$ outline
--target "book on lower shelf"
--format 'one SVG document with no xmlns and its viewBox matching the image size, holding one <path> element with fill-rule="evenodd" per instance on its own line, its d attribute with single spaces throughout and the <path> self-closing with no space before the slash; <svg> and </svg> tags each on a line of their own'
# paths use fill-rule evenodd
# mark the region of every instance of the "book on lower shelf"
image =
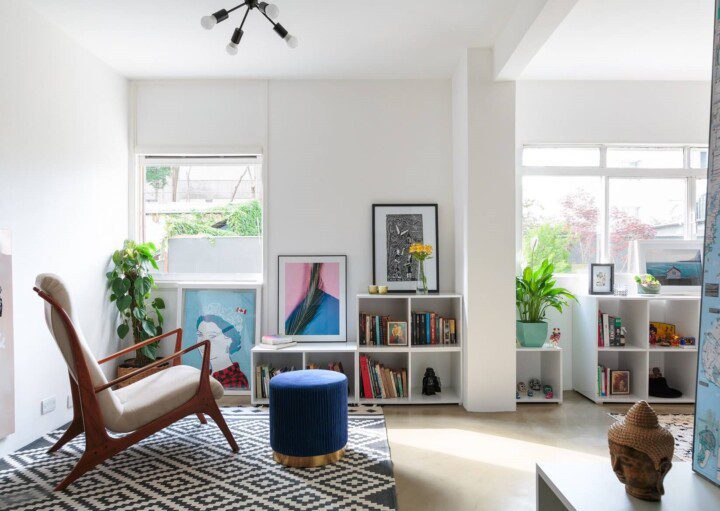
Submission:
<svg viewBox="0 0 720 511">
<path fill-rule="evenodd" d="M 442 345 L 457 344 L 456 326 L 454 318 L 447 318 L 433 312 L 413 312 L 411 317 L 412 341 L 412 345 Z"/>
<path fill-rule="evenodd" d="M 275 376 L 282 373 L 296 370 L 295 366 L 288 366 L 280 368 L 276 368 L 266 364 L 260 364 L 255 367 L 255 398 L 260 399 L 269 398 L 269 381 Z"/>
<path fill-rule="evenodd" d="M 407 372 L 405 368 L 399 369 L 393 369 L 385 367 L 384 365 L 365 356 L 361 356 L 359 361 L 362 385 L 361 397 L 368 399 L 379 399 L 402 398 L 408 397 L 407 376 Z"/>
<path fill-rule="evenodd" d="M 614 370 L 599 364 L 597 367 L 598 397 L 607 397 L 615 395 L 630 395 L 630 370 Z"/>
<path fill-rule="evenodd" d="M 599 347 L 624 347 L 625 345 L 626 335 L 624 327 L 622 325 L 622 318 L 618 316 L 614 316 L 600 311 L 598 313 L 598 332 L 597 343 Z"/>
</svg>

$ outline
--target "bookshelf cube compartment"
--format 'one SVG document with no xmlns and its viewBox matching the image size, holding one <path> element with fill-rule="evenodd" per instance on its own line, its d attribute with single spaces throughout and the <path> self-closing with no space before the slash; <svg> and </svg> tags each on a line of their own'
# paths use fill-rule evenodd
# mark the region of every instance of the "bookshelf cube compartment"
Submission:
<svg viewBox="0 0 720 511">
<path fill-rule="evenodd" d="M 668 386 L 678 390 L 684 394 L 679 398 L 662 398 L 649 396 L 649 401 L 657 403 L 688 402 L 694 402 L 695 398 L 695 392 L 697 365 L 697 358 L 698 352 L 695 350 L 676 349 L 675 351 L 659 351 L 651 350 L 649 354 L 649 369 L 659 367 L 667 381 Z"/>
<path fill-rule="evenodd" d="M 305 352 L 305 369 L 311 364 L 319 365 L 318 369 L 324 369 L 329 370 L 329 365 L 340 362 L 343 367 L 343 373 L 348 377 L 348 392 L 349 400 L 353 401 L 355 397 L 356 379 L 354 368 L 355 360 L 355 352 Z"/>
<path fill-rule="evenodd" d="M 412 313 L 434 313 L 441 317 L 455 320 L 456 345 L 460 346 L 462 338 L 462 297 L 458 296 L 413 295 L 410 299 L 410 314 L 409 336 L 412 341 L 413 336 Z"/>
<path fill-rule="evenodd" d="M 256 391 L 253 395 L 254 401 L 258 403 L 267 403 L 267 398 L 260 397 L 257 393 L 258 386 L 256 380 L 256 368 L 261 365 L 268 365 L 273 368 L 280 369 L 286 367 L 298 370 L 303 369 L 303 354 L 299 352 L 283 352 L 283 350 L 265 351 L 259 352 L 255 351 L 251 352 L 252 373 L 251 375 L 252 383 L 251 388 Z"/>
<path fill-rule="evenodd" d="M 699 326 L 700 308 L 700 300 L 675 299 L 669 298 L 667 299 L 655 299 L 650 301 L 649 306 L 649 322 L 660 322 L 672 324 L 676 325 L 676 334 L 680 336 L 690 336 L 695 337 L 697 343 Z M 649 336 L 649 325 L 648 327 L 648 338 Z"/>
<path fill-rule="evenodd" d="M 527 385 L 531 377 L 540 379 L 542 386 L 549 385 L 553 387 L 553 398 L 547 399 L 542 391 L 534 393 L 532 397 L 521 395 L 517 403 L 530 402 L 536 403 L 541 402 L 558 403 L 562 402 L 563 389 L 562 376 L 562 349 L 523 349 L 517 350 L 516 373 L 518 382 L 523 382 Z"/>
<path fill-rule="evenodd" d="M 397 370 L 406 369 L 407 378 L 410 379 L 410 372 L 409 353 L 405 352 L 374 352 L 372 353 L 361 353 L 360 357 L 366 356 L 372 364 L 376 363 L 380 363 L 386 368 Z M 404 402 L 409 401 L 409 397 L 397 398 L 363 398 L 362 373 L 362 366 L 359 364 L 358 378 L 360 378 L 360 403 L 371 403 L 376 402 L 381 403 Z"/>
<path fill-rule="evenodd" d="M 414 351 L 410 354 L 411 370 L 410 375 L 411 399 L 412 403 L 460 403 L 462 380 L 461 354 L 457 352 L 426 352 Z M 440 379 L 441 387 L 441 392 L 432 396 L 422 396 L 422 384 L 425 371 L 428 366 L 432 368 Z"/>
<path fill-rule="evenodd" d="M 647 347 L 648 343 L 648 327 L 649 321 L 646 300 L 623 300 L 615 298 L 598 299 L 598 306 L 599 312 L 615 317 L 620 317 L 622 326 L 626 328 L 626 347 L 643 349 Z"/>
<path fill-rule="evenodd" d="M 603 366 L 612 370 L 626 370 L 630 371 L 630 393 L 626 395 L 622 394 L 604 396 L 600 397 L 598 393 L 599 399 L 603 401 L 610 401 L 633 402 L 643 399 L 647 396 L 647 374 L 648 355 L 647 351 L 600 351 L 598 354 L 598 363 Z"/>
<path fill-rule="evenodd" d="M 365 297 L 358 297 L 358 314 L 362 314 L 386 316 L 390 316 L 391 320 L 398 321 L 407 321 L 408 315 L 408 303 L 407 298 L 387 295 L 369 295 L 373 298 Z"/>
</svg>

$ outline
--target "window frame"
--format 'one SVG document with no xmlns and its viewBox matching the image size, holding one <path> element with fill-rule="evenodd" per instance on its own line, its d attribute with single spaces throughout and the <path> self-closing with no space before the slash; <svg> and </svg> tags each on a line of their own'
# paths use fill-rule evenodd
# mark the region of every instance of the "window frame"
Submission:
<svg viewBox="0 0 720 511">
<path fill-rule="evenodd" d="M 598 263 L 606 263 L 610 261 L 609 239 L 610 225 L 609 209 L 610 199 L 610 178 L 645 179 L 686 179 L 686 206 L 684 240 L 697 240 L 697 234 L 694 202 L 697 179 L 707 179 L 707 169 L 690 168 L 690 153 L 692 149 L 707 149 L 707 144 L 629 144 L 625 143 L 609 144 L 562 144 L 544 143 L 542 144 L 523 144 L 519 146 L 516 158 L 516 250 L 518 271 L 522 263 L 522 234 L 523 222 L 522 199 L 523 195 L 522 186 L 523 176 L 538 176 L 559 177 L 566 176 L 589 177 L 600 177 L 604 193 L 600 193 L 598 239 Z M 627 148 L 652 149 L 683 148 L 683 168 L 667 168 L 607 167 L 607 152 L 608 148 Z M 597 148 L 600 152 L 599 166 L 522 166 L 523 150 L 536 147 L 567 148 Z M 566 273 L 561 275 L 577 275 L 577 273 Z"/>
<path fill-rule="evenodd" d="M 157 282 L 162 283 L 231 281 L 241 283 L 249 283 L 261 285 L 266 281 L 268 268 L 267 259 L 268 250 L 267 243 L 267 204 L 268 198 L 266 168 L 265 160 L 262 151 L 255 153 L 247 154 L 136 154 L 134 160 L 135 165 L 131 176 L 130 219 L 130 233 L 133 239 L 144 242 L 144 199 L 145 177 L 144 168 L 148 165 L 172 165 L 192 163 L 206 165 L 232 165 L 253 164 L 260 165 L 262 193 L 262 252 L 261 256 L 262 270 L 260 274 L 252 273 L 176 273 L 157 271 L 153 270 L 153 276 Z"/>
</svg>

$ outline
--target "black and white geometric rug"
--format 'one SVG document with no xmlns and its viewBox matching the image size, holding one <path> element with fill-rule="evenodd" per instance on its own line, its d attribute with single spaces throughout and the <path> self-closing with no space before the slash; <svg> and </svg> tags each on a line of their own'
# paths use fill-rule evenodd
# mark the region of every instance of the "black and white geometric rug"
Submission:
<svg viewBox="0 0 720 511">
<path fill-rule="evenodd" d="M 352 407 L 349 417 L 349 437 L 345 456 L 337 463 L 323 467 L 304 469 L 287 468 L 274 462 L 269 444 L 269 418 L 266 408 L 246 407 L 225 407 L 222 412 L 240 448 L 240 452 L 233 456 L 223 435 L 211 420 L 203 427 L 195 416 L 186 418 L 119 454 L 87 473 L 61 493 L 51 489 L 68 473 L 82 453 L 84 442 L 82 435 L 53 456 L 45 453 L 64 430 L 57 430 L 18 452 L 0 459 L 0 509 L 30 511 L 69 510 L 121 510 L 125 511 L 166 510 L 220 510 L 295 511 L 318 510 L 395 510 L 397 506 L 394 478 L 383 413 L 380 408 Z"/>
</svg>

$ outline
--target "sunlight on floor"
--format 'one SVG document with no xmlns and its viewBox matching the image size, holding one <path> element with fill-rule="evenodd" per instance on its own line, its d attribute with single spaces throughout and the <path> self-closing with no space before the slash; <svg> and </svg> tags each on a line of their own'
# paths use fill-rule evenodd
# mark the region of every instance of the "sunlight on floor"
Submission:
<svg viewBox="0 0 720 511">
<path fill-rule="evenodd" d="M 448 456 L 453 456 L 506 468 L 535 473 L 535 462 L 544 461 L 586 461 L 607 462 L 607 458 L 558 447 L 500 436 L 458 429 L 388 429 L 388 436 L 391 443 L 434 452 Z"/>
</svg>

